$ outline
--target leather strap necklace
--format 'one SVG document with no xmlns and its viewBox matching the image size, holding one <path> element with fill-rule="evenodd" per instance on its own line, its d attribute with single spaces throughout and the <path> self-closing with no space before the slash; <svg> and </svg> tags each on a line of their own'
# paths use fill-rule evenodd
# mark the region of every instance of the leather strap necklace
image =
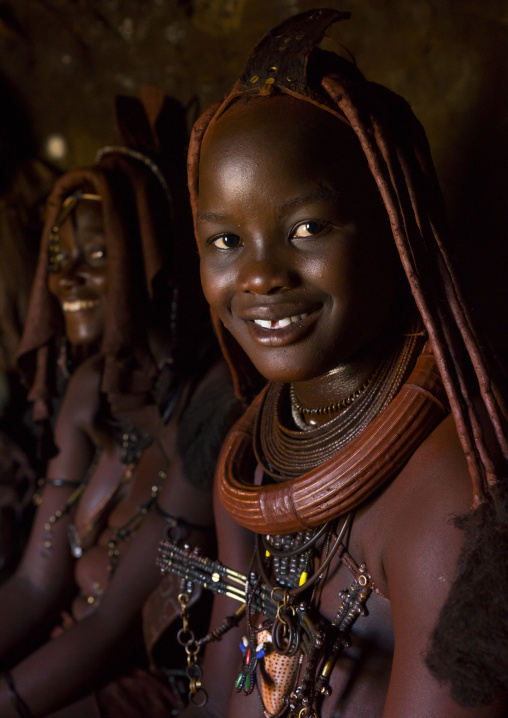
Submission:
<svg viewBox="0 0 508 718">
<path fill-rule="evenodd" d="M 322 463 L 297 477 L 261 486 L 253 485 L 249 480 L 255 465 L 253 450 L 256 422 L 265 409 L 266 398 L 270 391 L 270 384 L 257 397 L 227 437 L 219 461 L 217 471 L 219 495 L 224 506 L 237 523 L 255 532 L 264 534 L 289 533 L 319 526 L 356 508 L 377 489 L 391 480 L 398 474 L 417 448 L 448 413 L 446 394 L 432 353 L 426 345 L 406 381 L 391 402 L 356 436 Z"/>
</svg>

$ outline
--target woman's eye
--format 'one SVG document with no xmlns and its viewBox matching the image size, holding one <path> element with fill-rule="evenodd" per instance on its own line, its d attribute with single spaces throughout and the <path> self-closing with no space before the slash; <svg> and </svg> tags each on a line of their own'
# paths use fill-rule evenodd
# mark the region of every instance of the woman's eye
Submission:
<svg viewBox="0 0 508 718">
<path fill-rule="evenodd" d="M 326 231 L 330 226 L 327 222 L 321 221 L 314 220 L 310 221 L 307 221 L 300 224 L 294 229 L 292 234 L 292 238 L 305 238 L 314 237 Z"/>
<path fill-rule="evenodd" d="M 69 257 L 67 252 L 60 250 L 50 252 L 49 256 L 48 269 L 50 272 L 57 273 L 61 272 L 64 267 L 68 264 Z"/>
<path fill-rule="evenodd" d="M 106 250 L 105 248 L 99 248 L 90 252 L 88 256 L 88 259 L 93 262 L 98 261 L 105 259 L 107 255 Z"/>
<path fill-rule="evenodd" d="M 226 233 L 216 237 L 212 240 L 212 244 L 217 248 L 223 250 L 230 249 L 234 249 L 240 245 L 240 238 L 238 235 L 231 233 Z"/>
</svg>

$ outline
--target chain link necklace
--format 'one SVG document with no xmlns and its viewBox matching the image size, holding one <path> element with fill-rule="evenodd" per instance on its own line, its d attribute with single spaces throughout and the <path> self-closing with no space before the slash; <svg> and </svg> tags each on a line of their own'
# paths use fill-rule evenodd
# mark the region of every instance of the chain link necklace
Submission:
<svg viewBox="0 0 508 718">
<path fill-rule="evenodd" d="M 347 408 L 357 400 L 366 390 L 371 384 L 377 376 L 380 371 L 378 366 L 368 379 L 349 396 L 325 406 L 314 408 L 304 407 L 300 402 L 292 383 L 289 390 L 291 403 L 291 412 L 296 425 L 301 429 L 306 429 L 315 424 L 316 426 L 315 417 L 332 415 Z M 302 416 L 308 419 L 308 423 L 302 420 Z"/>
</svg>

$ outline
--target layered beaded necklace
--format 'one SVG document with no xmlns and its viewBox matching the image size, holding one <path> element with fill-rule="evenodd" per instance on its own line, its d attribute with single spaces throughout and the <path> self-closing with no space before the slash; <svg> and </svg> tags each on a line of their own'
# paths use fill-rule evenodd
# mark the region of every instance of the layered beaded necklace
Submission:
<svg viewBox="0 0 508 718">
<path fill-rule="evenodd" d="M 266 474 L 276 480 L 298 477 L 332 457 L 362 431 L 392 400 L 401 388 L 424 344 L 424 338 L 418 331 L 404 335 L 392 352 L 388 354 L 368 380 L 348 398 L 335 402 L 332 406 L 315 409 L 305 409 L 292 398 L 296 396 L 291 385 L 269 384 L 262 408 L 257 417 L 254 432 L 254 450 L 256 458 Z M 324 425 L 310 425 L 305 422 L 305 415 L 334 415 Z"/>
<path fill-rule="evenodd" d="M 326 579 L 327 569 L 338 551 L 344 551 L 344 539 L 352 520 L 351 513 L 340 519 L 341 529 L 337 530 L 335 521 L 289 534 L 256 534 L 256 568 L 251 572 L 246 591 L 247 634 L 242 641 L 242 662 L 234 689 L 249 694 L 257 684 L 256 663 L 263 657 L 264 663 L 263 677 L 272 671 L 279 678 L 269 691 L 264 677 L 260 689 L 265 716 L 306 715 L 318 706 L 317 685 L 322 682 L 323 695 L 329 691 L 326 671 L 321 675 L 318 670 L 319 663 L 334 664 L 340 651 L 349 643 L 349 633 L 356 618 L 364 613 L 364 605 L 372 589 L 369 577 L 364 566 L 348 591 L 341 593 L 341 605 L 335 623 L 325 624 L 315 607 L 319 587 Z M 407 378 L 425 342 L 420 332 L 414 332 L 403 337 L 363 385 L 350 396 L 327 407 L 306 410 L 299 402 L 292 386 L 270 385 L 254 426 L 254 449 L 256 458 L 264 473 L 277 481 L 300 477 L 303 472 L 312 470 L 334 455 L 365 428 L 391 401 Z M 271 597 L 277 604 L 276 618 L 257 625 L 249 610 L 261 582 L 271 590 Z M 333 416 L 324 425 L 309 426 L 306 419 L 318 416 Z"/>
</svg>

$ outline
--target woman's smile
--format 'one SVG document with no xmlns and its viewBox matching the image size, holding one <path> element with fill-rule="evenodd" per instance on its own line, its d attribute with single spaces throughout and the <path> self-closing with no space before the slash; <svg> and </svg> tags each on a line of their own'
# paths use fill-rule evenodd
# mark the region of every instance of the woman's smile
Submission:
<svg viewBox="0 0 508 718">
<path fill-rule="evenodd" d="M 49 290 L 57 298 L 64 314 L 67 338 L 72 345 L 96 345 L 100 340 L 104 330 L 108 284 L 108 262 L 101 201 L 82 199 L 77 204 L 73 212 L 66 220 L 59 229 L 58 251 L 55 264 L 51 269 L 48 279 Z"/>
<path fill-rule="evenodd" d="M 311 329 L 319 317 L 321 305 L 302 301 L 289 302 L 287 298 L 276 302 L 252 303 L 252 299 L 256 296 L 247 294 L 242 297 L 235 298 L 232 303 L 232 320 L 236 316 L 238 320 L 244 323 L 253 341 L 265 346 L 285 346 L 300 341 Z"/>
<path fill-rule="evenodd" d="M 255 319 L 253 320 L 256 325 L 260 326 L 265 329 L 279 329 L 284 328 L 292 324 L 299 322 L 304 319 L 309 315 L 306 313 L 275 320 L 271 320 Z"/>
<path fill-rule="evenodd" d="M 264 377 L 274 381 L 295 382 L 320 377 L 357 354 L 384 332 L 396 312 L 396 260 L 385 210 L 352 130 L 319 109 L 285 96 L 231 107 L 207 133 L 202 146 L 197 221 L 203 290 L 212 308 Z M 338 137 L 334 145 L 324 147 L 323 137 Z M 320 125 L 334 122 L 333 133 Z"/>
<path fill-rule="evenodd" d="M 75 300 L 62 300 L 62 307 L 63 311 L 71 313 L 91 309 L 97 307 L 99 304 L 99 300 L 73 299 Z"/>
</svg>

